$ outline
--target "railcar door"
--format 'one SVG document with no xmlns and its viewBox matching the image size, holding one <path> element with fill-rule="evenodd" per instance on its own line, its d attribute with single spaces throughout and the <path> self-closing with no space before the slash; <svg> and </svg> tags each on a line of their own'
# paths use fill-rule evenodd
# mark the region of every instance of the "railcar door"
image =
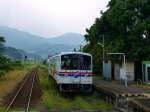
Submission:
<svg viewBox="0 0 150 112">
<path fill-rule="evenodd" d="M 73 76 L 71 80 L 72 80 L 72 83 L 79 84 L 81 83 L 81 60 L 79 56 L 79 54 L 74 54 L 73 58 L 72 59 L 73 65 L 71 65 L 73 68 Z"/>
<path fill-rule="evenodd" d="M 83 55 L 81 55 L 80 58 L 80 83 L 83 84 L 87 84 L 91 83 L 92 76 L 91 73 L 92 72 L 91 69 L 92 65 L 91 64 L 91 56 Z"/>
</svg>

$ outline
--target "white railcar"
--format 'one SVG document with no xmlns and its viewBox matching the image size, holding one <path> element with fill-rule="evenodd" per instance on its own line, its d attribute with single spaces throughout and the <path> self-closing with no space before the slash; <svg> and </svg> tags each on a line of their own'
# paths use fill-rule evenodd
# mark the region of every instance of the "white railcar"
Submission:
<svg viewBox="0 0 150 112">
<path fill-rule="evenodd" d="M 87 53 L 75 52 L 66 52 L 59 54 L 55 56 L 50 57 L 48 60 L 49 65 L 48 70 L 49 70 L 49 74 L 55 81 L 58 86 L 60 91 L 66 92 L 70 92 L 72 91 L 77 92 L 75 91 L 86 92 L 91 92 L 92 90 L 93 83 L 92 70 L 92 57 L 91 55 Z"/>
</svg>

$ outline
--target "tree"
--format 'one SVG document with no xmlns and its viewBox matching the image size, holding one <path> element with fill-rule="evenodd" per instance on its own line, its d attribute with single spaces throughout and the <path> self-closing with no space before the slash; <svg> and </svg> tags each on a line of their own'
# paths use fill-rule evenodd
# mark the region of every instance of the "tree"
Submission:
<svg viewBox="0 0 150 112">
<path fill-rule="evenodd" d="M 1 54 L 3 50 L 3 43 L 5 42 L 4 37 L 1 37 L 0 35 L 0 78 L 4 73 L 5 75 L 5 71 L 3 70 L 3 66 L 4 68 L 7 63 L 7 61 L 5 59 L 7 58 L 2 57 Z"/>
<path fill-rule="evenodd" d="M 108 10 L 103 13 L 101 13 L 102 15 L 101 17 L 96 19 L 94 24 L 88 29 L 86 29 L 85 40 L 86 40 L 88 44 L 84 47 L 84 51 L 88 52 L 92 54 L 94 59 L 94 63 L 100 64 L 102 61 L 102 48 L 96 43 L 101 42 L 102 44 L 102 35 L 105 35 L 105 54 L 108 52 L 124 52 L 129 60 L 138 61 L 140 61 L 150 59 L 150 8 L 150 0 L 111 0 L 108 5 Z"/>
<path fill-rule="evenodd" d="M 0 36 L 0 42 L 5 42 L 5 41 L 4 37 Z"/>
<path fill-rule="evenodd" d="M 2 53 L 3 49 L 3 44 L 5 41 L 4 37 L 0 36 L 0 55 Z"/>
</svg>

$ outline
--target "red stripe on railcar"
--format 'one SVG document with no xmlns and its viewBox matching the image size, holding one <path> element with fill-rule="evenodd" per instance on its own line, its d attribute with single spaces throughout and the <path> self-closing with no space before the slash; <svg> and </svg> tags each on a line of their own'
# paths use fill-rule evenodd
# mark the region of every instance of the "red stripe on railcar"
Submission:
<svg viewBox="0 0 150 112">
<path fill-rule="evenodd" d="M 88 75 L 93 75 L 93 73 L 91 72 L 60 72 L 58 73 L 65 74 L 78 74 L 76 73 L 85 75 L 87 74 Z"/>
</svg>

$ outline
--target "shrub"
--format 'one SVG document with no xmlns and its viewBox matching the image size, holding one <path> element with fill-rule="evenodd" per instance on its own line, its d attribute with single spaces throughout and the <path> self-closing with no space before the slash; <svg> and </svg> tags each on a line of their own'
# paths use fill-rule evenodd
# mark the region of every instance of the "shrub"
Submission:
<svg viewBox="0 0 150 112">
<path fill-rule="evenodd" d="M 1 70 L 0 70 L 0 78 L 7 73 L 5 72 L 7 71 Z"/>
<path fill-rule="evenodd" d="M 3 75 L 7 74 L 5 73 L 16 68 L 21 68 L 22 66 L 21 62 L 19 61 L 14 61 L 8 58 L 0 56 L 0 77 Z"/>
</svg>

